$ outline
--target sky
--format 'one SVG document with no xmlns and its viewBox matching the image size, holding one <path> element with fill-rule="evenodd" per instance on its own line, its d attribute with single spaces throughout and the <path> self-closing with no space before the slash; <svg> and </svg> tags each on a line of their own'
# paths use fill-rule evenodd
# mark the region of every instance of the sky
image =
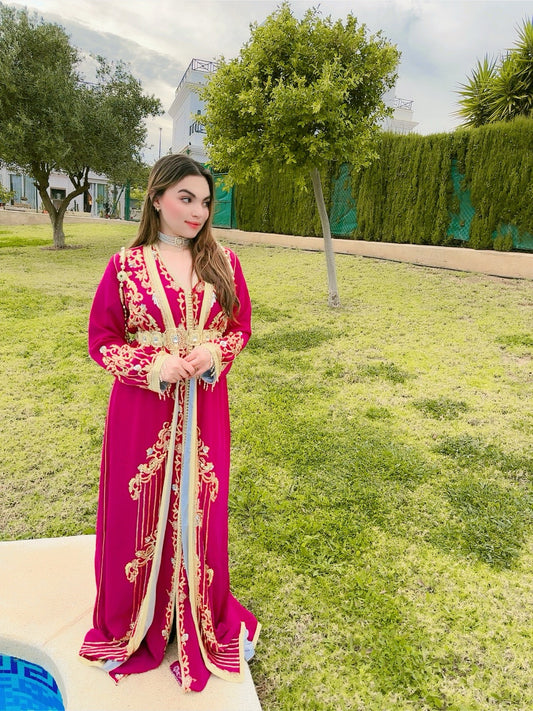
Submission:
<svg viewBox="0 0 533 711">
<path fill-rule="evenodd" d="M 216 60 L 223 57 L 227 60 L 237 56 L 242 46 L 250 37 L 250 23 L 260 23 L 279 6 L 279 1 L 256 0 L 35 0 L 22 4 L 3 0 L 4 4 L 27 8 L 47 21 L 61 24 L 70 36 L 72 44 L 86 54 L 99 54 L 110 60 L 123 60 L 142 83 L 145 93 L 152 94 L 161 100 L 165 114 L 148 121 L 148 145 L 144 158 L 149 162 L 170 151 L 172 139 L 172 120 L 166 112 L 172 103 L 177 85 L 192 59 Z M 519 0 L 333 0 L 293 0 L 290 4 L 296 17 L 301 17 L 307 8 L 318 6 L 322 15 L 344 20 L 350 12 L 373 34 L 379 31 L 400 50 L 401 56 L 395 93 L 397 97 L 413 101 L 414 120 L 418 122 L 416 133 L 427 134 L 453 130 L 461 122 L 454 114 L 458 107 L 458 89 L 471 73 L 477 62 L 487 56 L 495 58 L 512 47 L 517 38 L 517 30 L 525 20 L 533 17 L 533 1 Z"/>
</svg>

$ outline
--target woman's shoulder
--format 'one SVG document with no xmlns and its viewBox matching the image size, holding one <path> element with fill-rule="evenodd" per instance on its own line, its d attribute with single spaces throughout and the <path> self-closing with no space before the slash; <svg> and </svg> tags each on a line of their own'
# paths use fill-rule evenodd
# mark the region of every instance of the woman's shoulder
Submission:
<svg viewBox="0 0 533 711">
<path fill-rule="evenodd" d="M 238 258 L 235 252 L 228 247 L 218 243 L 220 249 L 233 269 L 238 262 Z"/>
<path fill-rule="evenodd" d="M 131 256 L 136 257 L 143 253 L 143 245 L 139 246 L 127 247 L 123 248 L 126 255 L 126 256 L 130 257 Z"/>
<path fill-rule="evenodd" d="M 120 252 L 115 253 L 111 259 L 117 264 L 128 262 L 135 263 L 138 259 L 142 257 L 143 246 L 128 247 L 124 246 L 118 251 Z"/>
<path fill-rule="evenodd" d="M 108 262 L 107 271 L 115 269 L 114 270 L 118 273 L 125 269 L 133 269 L 137 266 L 141 266 L 139 261 L 142 260 L 142 247 L 122 247 L 119 251 L 115 253 L 110 257 Z"/>
</svg>

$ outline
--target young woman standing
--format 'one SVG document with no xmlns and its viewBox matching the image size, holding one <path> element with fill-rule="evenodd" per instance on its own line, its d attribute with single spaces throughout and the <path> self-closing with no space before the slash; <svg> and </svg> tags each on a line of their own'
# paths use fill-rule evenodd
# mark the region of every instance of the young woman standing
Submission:
<svg viewBox="0 0 533 711">
<path fill-rule="evenodd" d="M 79 654 L 86 659 L 99 664 L 117 680 L 125 674 L 143 672 L 161 664 L 174 625 L 176 636 L 171 668 L 184 690 L 202 691 L 211 673 L 228 680 L 242 680 L 244 663 L 253 653 L 260 627 L 255 617 L 232 596 L 229 586 L 227 539 L 230 435 L 226 376 L 233 361 L 250 337 L 251 306 L 246 284 L 237 255 L 217 243 L 210 228 L 215 195 L 211 173 L 187 156 L 176 154 L 159 159 L 151 172 L 138 235 L 133 245 L 111 259 L 94 297 L 89 324 L 89 351 L 92 358 L 114 376 L 105 426 L 96 534 L 96 574 L 97 594 L 92 628 L 87 634 Z"/>
</svg>

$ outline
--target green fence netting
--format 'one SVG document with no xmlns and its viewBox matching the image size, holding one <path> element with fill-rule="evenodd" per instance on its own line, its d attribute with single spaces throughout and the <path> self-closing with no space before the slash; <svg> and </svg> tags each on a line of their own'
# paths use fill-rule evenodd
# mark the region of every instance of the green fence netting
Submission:
<svg viewBox="0 0 533 711">
<path fill-rule="evenodd" d="M 342 164 L 338 176 L 333 180 L 330 216 L 330 227 L 332 235 L 343 237 L 352 236 L 357 228 L 357 214 L 356 203 L 351 191 L 351 178 L 348 164 Z"/>
<path fill-rule="evenodd" d="M 454 190 L 454 204 L 459 206 L 457 212 L 451 211 L 450 224 L 447 231 L 448 236 L 454 239 L 466 241 L 470 240 L 470 228 L 472 220 L 476 212 L 471 200 L 470 192 L 465 183 L 465 177 L 457 170 L 457 160 L 452 160 L 451 174 Z M 529 251 L 533 251 L 533 235 L 525 231 L 521 231 L 514 225 L 506 223 L 500 223 L 497 229 L 491 234 L 494 241 L 498 236 L 503 237 L 510 235 L 514 249 Z"/>
<path fill-rule="evenodd" d="M 470 228 L 472 220 L 475 214 L 475 209 L 471 201 L 470 192 L 466 187 L 464 181 L 465 176 L 460 173 L 457 168 L 457 161 L 452 159 L 451 174 L 454 192 L 454 205 L 458 206 L 457 211 L 450 211 L 451 218 L 447 233 L 450 238 L 459 240 L 468 241 L 470 237 Z"/>
<path fill-rule="evenodd" d="M 224 189 L 224 174 L 214 174 L 215 190 L 215 205 L 213 219 L 213 226 L 223 228 L 229 228 L 236 227 L 236 223 L 233 194 L 233 189 Z"/>
</svg>

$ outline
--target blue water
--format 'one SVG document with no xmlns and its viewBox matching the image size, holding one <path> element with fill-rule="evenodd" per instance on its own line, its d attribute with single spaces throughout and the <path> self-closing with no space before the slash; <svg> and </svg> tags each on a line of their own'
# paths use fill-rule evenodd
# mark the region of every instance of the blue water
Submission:
<svg viewBox="0 0 533 711">
<path fill-rule="evenodd" d="M 21 659 L 7 655 L 0 655 L 0 711 L 65 711 L 60 691 L 54 678 L 43 667 Z"/>
</svg>

